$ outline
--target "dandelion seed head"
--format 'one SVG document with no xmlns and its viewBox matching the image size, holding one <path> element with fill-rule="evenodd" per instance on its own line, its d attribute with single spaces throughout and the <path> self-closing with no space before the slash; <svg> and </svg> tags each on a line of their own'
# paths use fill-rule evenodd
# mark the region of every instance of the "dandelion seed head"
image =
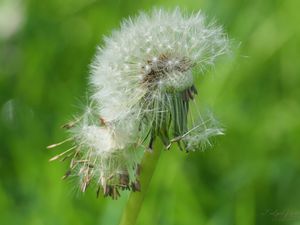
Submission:
<svg viewBox="0 0 300 225">
<path fill-rule="evenodd" d="M 104 195 L 116 199 L 119 195 L 119 191 L 124 189 L 139 190 L 139 184 L 137 170 L 143 154 L 143 150 L 147 148 L 151 149 L 156 138 L 160 138 L 168 149 L 175 142 L 183 145 L 186 151 L 193 151 L 210 145 L 209 139 L 213 136 L 221 135 L 223 130 L 210 123 L 199 125 L 189 121 L 189 105 L 198 93 L 194 84 L 194 70 L 202 72 L 214 65 L 216 58 L 226 53 L 228 48 L 228 40 L 221 27 L 208 23 L 202 13 L 188 14 L 182 13 L 178 8 L 172 11 L 157 9 L 148 14 L 142 12 L 137 17 L 128 19 L 122 22 L 120 29 L 115 31 L 108 37 L 104 38 L 104 43 L 97 51 L 90 69 L 91 103 L 78 123 L 69 125 L 75 141 L 76 150 L 71 162 L 71 166 L 80 179 L 81 190 L 85 191 L 90 182 L 94 181 L 101 189 Z M 145 142 L 149 143 L 145 148 Z"/>
</svg>

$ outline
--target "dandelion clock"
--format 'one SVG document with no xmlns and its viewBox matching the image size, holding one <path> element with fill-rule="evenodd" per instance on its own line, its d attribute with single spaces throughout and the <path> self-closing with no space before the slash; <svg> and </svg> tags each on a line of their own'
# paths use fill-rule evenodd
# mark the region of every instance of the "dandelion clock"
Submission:
<svg viewBox="0 0 300 225">
<path fill-rule="evenodd" d="M 228 52 L 228 39 L 220 26 L 207 22 L 202 13 L 185 14 L 178 9 L 171 11 L 156 9 L 149 14 L 141 13 L 136 17 L 123 21 L 120 28 L 104 39 L 104 43 L 97 51 L 90 68 L 89 87 L 89 102 L 82 114 L 64 126 L 69 131 L 70 137 L 65 141 L 49 146 L 49 148 L 55 147 L 68 141 L 72 143 L 72 147 L 50 159 L 70 158 L 70 168 L 64 177 L 73 177 L 79 180 L 79 188 L 84 193 L 89 186 L 94 186 L 97 194 L 116 199 L 120 196 L 122 190 L 129 190 L 133 192 L 143 190 L 143 183 L 140 179 L 144 172 L 145 157 L 153 155 L 159 150 L 154 147 L 155 141 L 161 141 L 167 151 L 176 145 L 181 150 L 187 152 L 202 150 L 209 146 L 211 137 L 222 135 L 223 131 L 212 117 L 205 118 L 198 113 L 190 113 L 192 107 L 197 112 L 197 106 L 194 99 L 197 98 L 197 88 L 194 82 L 196 76 L 203 74 L 214 65 L 216 58 Z"/>
</svg>

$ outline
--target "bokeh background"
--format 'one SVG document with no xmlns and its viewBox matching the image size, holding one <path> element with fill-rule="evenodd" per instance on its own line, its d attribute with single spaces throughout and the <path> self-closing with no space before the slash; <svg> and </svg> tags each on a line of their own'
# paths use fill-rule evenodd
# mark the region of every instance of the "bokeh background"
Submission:
<svg viewBox="0 0 300 225">
<path fill-rule="evenodd" d="M 60 127 L 81 109 L 82 103 L 86 101 L 88 66 L 92 59 L 97 45 L 102 43 L 102 35 L 109 35 L 112 29 L 117 29 L 122 18 L 134 15 L 140 10 L 150 10 L 153 6 L 169 8 L 179 6 L 190 11 L 202 10 L 209 18 L 216 19 L 224 28 L 232 40 L 232 55 L 220 61 L 214 70 L 198 79 L 199 96 L 201 107 L 210 107 L 226 128 L 226 136 L 219 138 L 214 147 L 208 151 L 188 154 L 179 151 L 163 152 L 138 220 L 139 225 L 161 224 L 165 225 L 206 224 L 211 225 L 300 224 L 300 72 L 300 2 L 296 0 L 197 0 L 126 1 L 106 0 L 0 0 L 0 7 L 0 225 L 104 225 L 117 224 L 129 194 L 127 193 L 117 201 L 95 197 L 95 190 L 90 189 L 82 196 L 73 183 L 60 180 L 68 165 L 58 162 L 49 163 L 48 159 L 55 154 L 44 147 L 68 136 Z"/>
</svg>

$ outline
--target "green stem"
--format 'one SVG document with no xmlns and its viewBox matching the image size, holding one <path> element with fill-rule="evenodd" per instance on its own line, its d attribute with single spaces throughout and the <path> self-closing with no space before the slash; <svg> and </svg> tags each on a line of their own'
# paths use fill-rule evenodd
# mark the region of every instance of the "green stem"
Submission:
<svg viewBox="0 0 300 225">
<path fill-rule="evenodd" d="M 139 192 L 131 192 L 126 206 L 123 212 L 123 214 L 121 220 L 120 225 L 133 225 L 136 223 L 141 207 L 149 186 L 152 176 L 154 172 L 161 153 L 161 147 L 160 147 L 156 144 L 153 151 L 152 152 L 148 151 L 145 152 L 142 160 L 141 167 L 140 181 L 141 187 L 141 191 Z"/>
</svg>

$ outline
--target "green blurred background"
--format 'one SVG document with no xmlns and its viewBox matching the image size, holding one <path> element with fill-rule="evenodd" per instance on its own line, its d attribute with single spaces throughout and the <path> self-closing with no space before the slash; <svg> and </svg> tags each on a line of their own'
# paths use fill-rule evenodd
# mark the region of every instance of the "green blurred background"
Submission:
<svg viewBox="0 0 300 225">
<path fill-rule="evenodd" d="M 105 0 L 101 1 L 89 0 L 0 0 L 0 188 L 0 225 L 7 225 L 104 225 L 117 224 L 129 194 L 124 195 L 117 201 L 95 197 L 95 190 L 89 189 L 85 195 L 80 194 L 74 183 L 60 180 L 68 165 L 58 162 L 49 163 L 48 159 L 55 154 L 44 147 L 63 139 L 68 135 L 59 127 L 80 111 L 82 102 L 86 101 L 88 66 L 92 59 L 97 45 L 102 43 L 102 35 L 109 35 L 112 29 L 117 29 L 122 18 L 137 14 L 138 10 L 150 10 L 153 6 L 171 8 L 179 6 L 190 11 L 201 10 L 222 24 L 232 40 L 233 54 L 229 58 L 221 60 L 212 72 L 199 78 L 198 89 L 201 106 L 211 108 L 226 128 L 226 136 L 219 138 L 214 148 L 207 151 L 188 154 L 179 151 L 163 152 L 138 220 L 139 225 L 161 224 L 165 225 L 202 224 L 214 225 L 291 224 L 300 224 L 300 106 L 299 102 L 300 96 L 300 0 L 256 0 L 250 1 L 226 0 L 167 0 L 163 1 L 129 0 L 125 1 Z"/>
</svg>

